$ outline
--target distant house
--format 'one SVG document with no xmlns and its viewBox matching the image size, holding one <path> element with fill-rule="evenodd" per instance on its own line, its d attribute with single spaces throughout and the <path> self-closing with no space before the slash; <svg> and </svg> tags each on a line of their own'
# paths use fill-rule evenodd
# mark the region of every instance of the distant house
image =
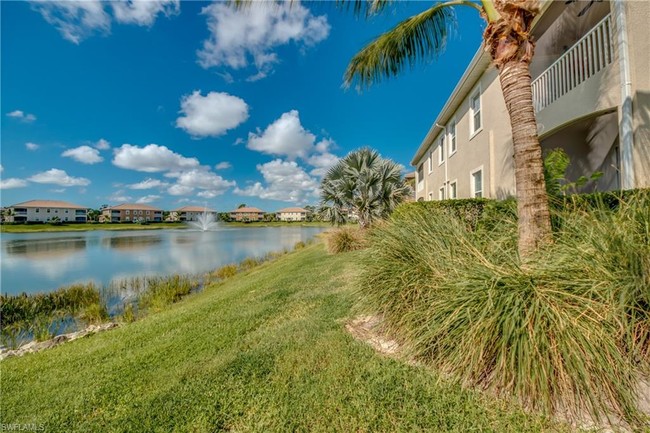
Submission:
<svg viewBox="0 0 650 433">
<path fill-rule="evenodd" d="M 231 218 L 237 221 L 262 221 L 264 216 L 264 211 L 254 207 L 244 207 L 231 211 L 229 214 Z"/>
<path fill-rule="evenodd" d="M 115 206 L 104 208 L 102 211 L 102 221 L 105 222 L 162 222 L 162 210 L 145 204 L 134 204 L 126 203 Z"/>
<path fill-rule="evenodd" d="M 192 206 L 186 206 L 174 210 L 170 212 L 170 221 L 197 221 L 199 217 L 205 213 L 211 215 L 215 218 L 215 222 L 218 218 L 218 213 L 214 210 L 210 209 L 206 207 Z"/>
<path fill-rule="evenodd" d="M 277 218 L 282 221 L 306 221 L 309 211 L 303 208 L 297 207 L 291 207 L 285 208 L 280 210 L 276 212 Z"/>
<path fill-rule="evenodd" d="M 87 220 L 87 209 L 86 207 L 63 201 L 51 200 L 33 200 L 20 203 L 7 207 L 8 215 L 4 218 L 8 222 L 49 222 L 56 220 L 63 222 L 72 222 L 85 223 Z"/>
</svg>

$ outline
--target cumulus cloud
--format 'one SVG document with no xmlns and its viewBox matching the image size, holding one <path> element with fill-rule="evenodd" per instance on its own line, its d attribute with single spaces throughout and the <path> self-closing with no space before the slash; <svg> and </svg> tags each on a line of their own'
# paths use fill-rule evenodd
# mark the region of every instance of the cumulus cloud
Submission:
<svg viewBox="0 0 650 433">
<path fill-rule="evenodd" d="M 157 195 L 146 195 L 136 200 L 136 203 L 143 204 L 151 203 L 161 198 L 161 196 Z"/>
<path fill-rule="evenodd" d="M 16 178 L 10 178 L 6 179 L 0 179 L 0 189 L 10 189 L 26 187 L 28 184 L 27 180 Z"/>
<path fill-rule="evenodd" d="M 297 110 L 291 110 L 272 123 L 262 132 L 258 130 L 257 133 L 249 133 L 247 148 L 268 154 L 286 156 L 290 159 L 294 159 L 298 157 L 305 157 L 313 150 L 316 137 L 311 133 L 303 128 L 299 118 L 299 114 Z"/>
<path fill-rule="evenodd" d="M 210 92 L 205 96 L 200 95 L 202 91 L 198 90 L 181 98 L 181 113 L 184 115 L 176 119 L 176 125 L 195 137 L 218 136 L 223 134 L 227 131 L 236 127 L 248 119 L 248 106 L 243 99 L 226 93 L 216 92 Z"/>
<path fill-rule="evenodd" d="M 258 72 L 250 79 L 254 80 L 262 78 L 272 71 L 272 66 L 280 60 L 274 51 L 277 47 L 291 43 L 295 43 L 302 48 L 312 46 L 328 37 L 330 26 L 325 15 L 316 17 L 298 1 L 290 3 L 286 2 L 269 4 L 265 2 L 257 2 L 246 8 L 233 8 L 224 3 L 216 2 L 202 9 L 202 13 L 208 17 L 207 22 L 210 35 L 203 43 L 202 49 L 198 51 L 198 62 L 203 68 L 218 67 L 228 67 L 234 69 L 241 69 L 253 64 Z"/>
<path fill-rule="evenodd" d="M 230 162 L 226 161 L 223 161 L 218 163 L 214 166 L 216 170 L 222 170 L 232 168 L 232 164 Z"/>
<path fill-rule="evenodd" d="M 127 185 L 128 188 L 138 190 L 142 190 L 168 186 L 168 183 L 160 181 L 159 179 L 148 178 L 138 183 Z"/>
<path fill-rule="evenodd" d="M 199 189 L 198 195 L 205 198 L 211 198 L 224 193 L 231 187 L 237 184 L 233 181 L 229 181 L 214 173 L 202 168 L 199 168 L 191 170 L 168 174 L 176 178 L 176 183 L 168 189 L 168 193 L 172 195 L 187 195 L 193 193 L 195 189 Z"/>
<path fill-rule="evenodd" d="M 152 26 L 160 12 L 167 17 L 179 14 L 180 10 L 180 0 L 133 0 L 125 2 L 111 2 L 114 17 L 119 23 L 135 24 L 141 26 Z"/>
<path fill-rule="evenodd" d="M 14 110 L 14 111 L 7 113 L 7 116 L 12 118 L 17 119 L 23 122 L 30 123 L 36 120 L 36 116 L 32 114 L 26 113 L 21 110 Z"/>
<path fill-rule="evenodd" d="M 67 150 L 62 153 L 61 156 L 71 158 L 78 162 L 85 164 L 95 164 L 100 162 L 105 159 L 99 155 L 99 150 L 86 145 L 84 145 L 79 147 Z"/>
<path fill-rule="evenodd" d="M 318 181 L 312 177 L 301 167 L 294 161 L 285 161 L 277 159 L 264 164 L 257 165 L 257 169 L 262 173 L 266 186 L 259 182 L 243 189 L 235 188 L 234 193 L 241 195 L 258 197 L 264 199 L 269 199 L 299 203 L 306 202 L 314 198 L 318 197 L 320 190 Z"/>
<path fill-rule="evenodd" d="M 63 38 L 78 45 L 84 39 L 96 33 L 105 34 L 110 33 L 112 17 L 109 13 L 112 9 L 113 16 L 117 22 L 150 27 L 161 12 L 166 16 L 177 14 L 180 6 L 178 0 L 153 0 L 139 1 L 103 2 L 99 0 L 56 0 L 40 1 L 31 1 L 33 9 L 40 13 L 47 22 L 58 29 Z M 112 6 L 108 10 L 104 7 L 108 5 Z"/>
<path fill-rule="evenodd" d="M 132 199 L 132 197 L 128 195 L 125 195 L 123 190 L 118 190 L 106 198 L 112 203 L 117 203 L 130 202 Z"/>
<path fill-rule="evenodd" d="M 114 149 L 114 153 L 113 164 L 121 168 L 145 172 L 159 172 L 188 169 L 200 166 L 197 158 L 188 158 L 172 151 L 169 148 L 155 144 L 150 144 L 143 147 L 127 144 L 123 144 L 120 148 Z"/>
<path fill-rule="evenodd" d="M 64 170 L 53 168 L 51 169 L 31 176 L 28 180 L 36 183 L 49 184 L 54 184 L 67 187 L 74 186 L 86 186 L 91 183 L 89 179 L 69 176 Z"/>
<path fill-rule="evenodd" d="M 25 145 L 26 149 L 27 149 L 31 151 L 35 151 L 35 150 L 39 149 L 40 146 L 38 144 L 30 142 L 26 142 Z"/>
<path fill-rule="evenodd" d="M 110 144 L 111 143 L 106 140 L 102 138 L 95 143 L 94 142 L 94 147 L 99 150 L 107 150 L 111 148 Z"/>
<path fill-rule="evenodd" d="M 313 155 L 306 160 L 310 165 L 314 167 L 310 172 L 311 175 L 321 177 L 325 175 L 329 169 L 339 161 L 340 157 L 328 152 L 317 154 Z"/>
</svg>

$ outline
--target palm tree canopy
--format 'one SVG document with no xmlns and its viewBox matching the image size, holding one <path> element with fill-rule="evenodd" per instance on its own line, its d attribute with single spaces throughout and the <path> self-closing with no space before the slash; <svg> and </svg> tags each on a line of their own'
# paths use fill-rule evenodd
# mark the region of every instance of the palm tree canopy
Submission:
<svg viewBox="0 0 650 433">
<path fill-rule="evenodd" d="M 410 188 L 401 176 L 401 166 L 393 161 L 381 157 L 377 151 L 367 148 L 362 148 L 349 154 L 330 169 L 323 179 L 321 187 L 321 207 L 324 217 L 337 224 L 345 222 L 349 211 L 355 212 L 359 219 L 360 224 L 363 228 L 376 220 L 387 217 L 394 208 L 412 193 Z"/>
</svg>

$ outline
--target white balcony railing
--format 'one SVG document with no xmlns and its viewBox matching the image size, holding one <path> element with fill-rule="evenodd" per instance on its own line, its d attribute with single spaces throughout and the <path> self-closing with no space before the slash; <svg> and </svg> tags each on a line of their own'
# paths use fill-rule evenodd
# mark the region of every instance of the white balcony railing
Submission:
<svg viewBox="0 0 650 433">
<path fill-rule="evenodd" d="M 611 16 L 609 14 L 579 40 L 538 77 L 532 83 L 533 104 L 537 113 L 570 91 L 607 66 L 612 63 L 614 54 L 612 39 L 612 25 Z"/>
</svg>

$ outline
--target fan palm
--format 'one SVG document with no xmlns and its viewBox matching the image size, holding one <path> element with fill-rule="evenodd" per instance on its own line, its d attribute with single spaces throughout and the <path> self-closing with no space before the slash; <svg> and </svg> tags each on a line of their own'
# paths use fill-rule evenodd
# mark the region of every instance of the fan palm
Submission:
<svg viewBox="0 0 650 433">
<path fill-rule="evenodd" d="M 401 166 L 391 160 L 382 158 L 376 151 L 368 148 L 363 148 L 352 152 L 342 159 L 326 173 L 323 179 L 321 187 L 321 206 L 325 218 L 337 224 L 345 222 L 349 211 L 354 212 L 358 217 L 359 224 L 363 228 L 368 227 L 373 221 L 387 217 L 397 205 L 410 195 L 411 189 L 401 177 Z"/>
<path fill-rule="evenodd" d="M 519 236 L 518 249 L 522 259 L 528 258 L 542 245 L 550 240 L 551 234 L 550 216 L 545 186 L 542 155 L 532 101 L 531 78 L 529 67 L 535 47 L 530 35 L 531 25 L 538 11 L 537 1 L 525 0 L 483 0 L 479 2 L 457 0 L 437 3 L 420 13 L 405 20 L 370 43 L 352 58 L 343 78 L 348 85 L 356 80 L 362 86 L 368 86 L 384 77 L 395 76 L 418 61 L 434 57 L 445 48 L 448 29 L 455 24 L 454 7 L 465 6 L 475 8 L 488 23 L 483 36 L 485 49 L 489 52 L 498 71 L 504 98 L 511 122 L 514 156 L 516 190 L 518 206 Z M 339 4 L 353 4 L 357 13 L 365 12 L 368 16 L 380 12 L 393 1 L 389 0 L 357 0 L 351 3 L 344 0 L 339 0 Z"/>
</svg>

